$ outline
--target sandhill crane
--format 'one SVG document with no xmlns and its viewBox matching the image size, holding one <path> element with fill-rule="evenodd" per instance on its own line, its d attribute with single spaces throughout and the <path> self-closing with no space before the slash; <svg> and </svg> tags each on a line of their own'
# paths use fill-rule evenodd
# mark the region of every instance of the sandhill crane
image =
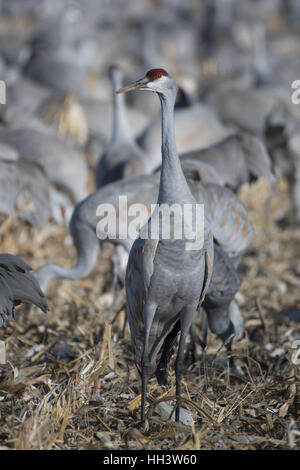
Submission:
<svg viewBox="0 0 300 470">
<path fill-rule="evenodd" d="M 127 123 L 125 104 L 123 95 L 114 93 L 113 114 L 113 130 L 110 143 L 101 156 L 95 170 L 95 177 L 96 187 L 99 188 L 107 184 L 122 178 L 137 174 L 147 173 L 149 157 L 138 147 L 133 138 Z M 110 75 L 115 93 L 120 87 L 121 89 L 123 76 L 122 70 L 119 66 L 115 65 L 110 67 Z"/>
<path fill-rule="evenodd" d="M 54 54 L 50 54 L 49 57 L 34 53 L 24 68 L 24 74 L 38 83 L 58 91 L 67 91 L 71 89 L 75 91 L 79 95 L 83 96 L 88 94 L 88 72 L 85 68 L 70 61 L 69 62 L 62 58 Z"/>
<path fill-rule="evenodd" d="M 222 90 L 215 94 L 215 101 L 219 110 L 220 116 L 226 121 L 232 123 L 237 127 L 258 137 L 264 141 L 271 159 L 272 173 L 277 177 L 284 175 L 289 179 L 292 199 L 295 210 L 295 216 L 299 220 L 300 207 L 299 192 L 298 164 L 299 158 L 299 150 L 295 151 L 293 142 L 298 139 L 299 131 L 298 127 L 299 115 L 298 107 L 292 104 L 291 98 L 285 88 L 266 87 L 255 89 L 239 89 L 235 88 Z M 254 159 L 258 164 L 258 158 Z M 247 108 L 247 113 L 243 112 Z"/>
<path fill-rule="evenodd" d="M 220 325 L 216 331 L 222 331 L 223 325 L 228 323 L 228 319 L 232 312 L 235 316 L 232 321 L 236 335 L 240 337 L 243 330 L 241 314 L 234 302 L 228 303 L 228 299 L 233 298 L 235 293 L 234 289 L 236 285 L 234 267 L 238 265 L 244 253 L 253 239 L 253 230 L 249 221 L 246 210 L 236 195 L 228 188 L 220 188 L 221 179 L 210 165 L 201 161 L 182 159 L 182 166 L 190 188 L 197 202 L 204 201 L 214 238 L 219 246 L 219 251 L 222 250 L 234 265 L 228 270 L 229 260 L 226 264 L 226 269 L 223 269 L 222 255 L 218 256 L 213 268 L 218 270 L 221 263 L 221 271 L 228 276 L 222 280 L 224 285 L 228 281 L 219 302 L 223 302 L 224 319 L 220 316 Z M 96 214 L 97 208 L 101 203 L 109 204 L 115 207 L 117 214 L 119 210 L 118 201 L 119 195 L 126 196 L 128 201 L 128 206 L 142 202 L 148 207 L 155 203 L 158 193 L 158 174 L 135 176 L 107 185 L 79 203 L 76 207 L 72 216 L 69 228 L 77 254 L 77 262 L 73 268 L 67 269 L 57 265 L 45 265 L 39 269 L 35 273 L 44 290 L 53 278 L 81 279 L 87 276 L 96 264 L 100 244 L 96 235 L 97 219 Z M 110 240 L 118 244 L 114 255 L 114 263 L 115 279 L 119 280 L 121 285 L 124 285 L 125 270 L 128 258 L 128 254 L 133 242 L 132 240 L 121 240 Z M 210 291 L 212 296 L 219 290 L 217 286 Z M 213 274 L 213 278 L 219 282 L 219 278 Z M 215 319 L 216 325 L 219 319 Z M 233 282 L 232 287 L 229 281 Z M 108 239 L 112 238 L 108 234 Z"/>
<path fill-rule="evenodd" d="M 231 341 L 228 340 L 234 333 L 238 340 L 243 334 L 243 320 L 240 311 L 235 303 L 234 298 L 240 286 L 241 282 L 239 275 L 231 260 L 223 248 L 216 243 L 214 245 L 214 263 L 211 281 L 204 300 L 202 306 L 206 314 L 210 330 L 214 333 L 225 343 L 228 350 L 231 348 Z M 206 345 L 206 330 L 203 338 Z"/>
<path fill-rule="evenodd" d="M 83 111 L 87 123 L 88 135 L 88 150 L 92 157 L 92 163 L 95 164 L 98 162 L 99 156 L 108 144 L 111 137 L 111 131 L 113 123 L 113 109 L 111 102 L 89 97 L 79 97 L 78 101 Z M 128 122 L 128 126 L 134 139 L 142 132 L 148 124 L 149 119 L 145 115 L 143 112 L 127 104 L 126 111 Z"/>
<path fill-rule="evenodd" d="M 290 128 L 294 129 L 294 110 L 287 90 L 272 87 L 256 88 L 243 88 L 233 85 L 229 85 L 222 87 L 210 96 L 209 101 L 216 109 L 221 119 L 227 123 L 235 125 L 239 129 L 259 137 L 263 139 L 273 132 L 289 135 Z"/>
<path fill-rule="evenodd" d="M 202 305 L 209 319 L 209 327 L 225 342 L 233 331 L 239 340 L 243 334 L 243 320 L 240 312 L 234 301 L 234 296 L 239 286 L 238 276 L 235 269 L 243 254 L 248 247 L 253 237 L 253 230 L 249 221 L 246 210 L 235 194 L 227 188 L 222 188 L 214 184 L 207 184 L 202 181 L 199 172 L 200 165 L 197 166 L 197 171 L 192 172 L 189 166 L 189 161 L 183 161 L 183 165 L 188 182 L 196 200 L 200 201 L 204 198 L 212 227 L 214 238 L 217 242 L 215 246 L 216 254 L 210 286 L 207 292 L 205 301 Z M 106 186 L 90 196 L 77 205 L 71 219 L 69 229 L 77 254 L 77 261 L 74 267 L 69 269 L 53 264 L 47 264 L 40 268 L 34 273 L 44 290 L 52 279 L 61 278 L 78 280 L 87 277 L 96 264 L 100 243 L 96 233 L 97 219 L 95 215 L 99 203 L 113 204 L 118 211 L 118 194 L 127 195 L 129 205 L 143 201 L 150 209 L 151 203 L 155 202 L 158 192 L 158 174 L 152 175 L 132 177 Z M 114 261 L 115 278 L 123 285 L 128 258 L 128 254 L 133 240 L 124 240 L 121 246 L 121 239 L 115 250 Z M 211 177 L 211 173 L 207 173 L 205 163 L 203 177 Z M 230 342 L 225 345 L 230 348 Z"/>
<path fill-rule="evenodd" d="M 246 134 L 234 134 L 211 146 L 203 149 L 194 150 L 180 155 L 181 162 L 187 160 L 200 161 L 212 166 L 219 177 L 223 185 L 226 185 L 235 190 L 242 184 L 262 176 L 272 185 L 276 179 L 272 171 L 270 158 L 261 140 L 256 137 Z"/>
<path fill-rule="evenodd" d="M 9 215 L 14 210 L 16 217 L 40 228 L 43 226 L 50 212 L 49 195 L 49 182 L 42 168 L 34 162 L 29 162 L 19 157 L 18 153 L 8 146 L 1 143 L 0 146 L 0 214 Z"/>
<path fill-rule="evenodd" d="M 165 374 L 161 378 L 161 368 L 166 366 L 170 357 L 174 341 L 180 331 L 180 338 L 175 366 L 176 382 L 176 394 L 179 398 L 181 391 L 181 378 L 183 367 L 183 356 L 186 338 L 199 304 L 202 303 L 209 285 L 213 264 L 213 243 L 212 234 L 208 223 L 204 220 L 204 243 L 196 249 L 186 250 L 187 239 L 164 239 L 160 230 L 158 239 L 146 239 L 140 236 L 134 242 L 130 251 L 125 279 L 126 295 L 126 311 L 131 333 L 131 339 L 136 364 L 141 375 L 142 385 L 141 420 L 145 422 L 145 409 L 148 378 L 155 372 L 159 383 L 165 383 Z M 149 90 L 157 93 L 160 99 L 162 116 L 162 162 L 159 191 L 157 203 L 159 208 L 163 204 L 170 206 L 177 203 L 182 209 L 186 203 L 196 208 L 196 202 L 189 188 L 182 170 L 176 148 L 174 130 L 174 108 L 177 91 L 176 84 L 170 75 L 162 69 L 151 69 L 144 78 L 118 91 L 125 92 L 136 89 Z M 155 210 L 142 230 L 147 228 L 147 233 L 151 233 L 152 224 L 155 219 Z M 178 402 L 175 415 L 178 422 L 180 412 Z"/>
<path fill-rule="evenodd" d="M 39 84 L 21 75 L 16 78 L 16 80 L 7 87 L 7 101 L 10 105 L 16 105 L 27 111 L 35 112 L 41 104 L 50 94 L 50 90 L 46 87 Z"/>
<path fill-rule="evenodd" d="M 28 304 L 34 304 L 44 312 L 48 312 L 48 305 L 43 293 L 37 281 L 31 273 L 31 267 L 19 257 L 11 254 L 0 254 L 0 327 L 4 326 L 13 319 L 14 311 L 14 306 L 22 302 Z"/>
<path fill-rule="evenodd" d="M 189 181 L 190 187 L 194 196 L 197 201 L 203 201 L 206 209 L 207 215 L 213 234 L 214 238 L 230 258 L 234 265 L 238 266 L 242 257 L 252 241 L 254 236 L 254 231 L 248 217 L 247 211 L 244 206 L 235 194 L 228 188 L 211 183 Z"/>
<path fill-rule="evenodd" d="M 38 29 L 34 31 L 32 35 L 27 41 L 27 46 L 30 50 L 31 55 L 23 67 L 23 74 L 29 77 L 35 81 L 52 89 L 62 91 L 73 90 L 80 95 L 88 94 L 88 70 L 79 63 L 78 56 L 76 62 L 73 52 L 73 46 L 72 41 L 75 29 L 68 19 L 67 9 L 64 8 L 54 19 L 46 23 L 42 23 Z M 76 24 L 77 30 L 81 24 Z"/>
<path fill-rule="evenodd" d="M 52 128 L 40 118 L 34 114 L 30 111 L 17 104 L 9 104 L 9 106 L 2 106 L 0 110 L 1 122 L 6 129 L 14 130 L 26 128 L 29 128 L 42 133 L 48 135 L 54 136 L 54 132 Z"/>
<path fill-rule="evenodd" d="M 16 130 L 8 128 L 0 130 L 0 139 L 14 148 L 19 152 L 21 157 L 29 161 L 38 163 L 44 170 L 50 182 L 68 191 L 75 202 L 79 201 L 85 197 L 87 192 L 87 186 L 88 168 L 83 154 L 76 149 L 68 146 L 65 143 L 58 140 L 52 135 L 47 135 L 36 130 L 24 127 Z"/>
<path fill-rule="evenodd" d="M 52 279 L 61 278 L 77 280 L 87 277 L 96 264 L 101 238 L 105 239 L 105 233 L 99 233 L 98 228 L 97 207 L 102 204 L 108 204 L 115 208 L 118 222 L 120 214 L 119 197 L 121 195 L 127 198 L 128 207 L 137 203 L 144 203 L 150 214 L 151 206 L 157 199 L 159 187 L 159 173 L 133 176 L 107 185 L 93 193 L 76 205 L 69 225 L 69 229 L 77 255 L 77 260 L 73 268 L 68 269 L 54 264 L 47 264 L 39 268 L 35 273 L 44 291 Z M 231 258 L 234 263 L 239 260 L 253 239 L 253 230 L 248 217 L 246 209 L 236 195 L 228 188 L 222 188 L 219 184 L 219 178 L 211 167 L 205 163 L 182 160 L 182 166 L 192 192 L 197 202 L 201 202 L 204 197 L 207 210 L 207 215 L 211 224 L 214 236 L 218 243 Z M 129 252 L 133 242 L 131 239 L 121 240 L 118 235 L 115 241 L 112 234 L 108 233 L 107 239 L 123 247 L 118 251 L 124 259 L 119 263 L 126 266 Z M 115 276 L 124 284 L 125 270 L 115 271 Z M 97 239 L 96 228 L 98 235 Z"/>
</svg>

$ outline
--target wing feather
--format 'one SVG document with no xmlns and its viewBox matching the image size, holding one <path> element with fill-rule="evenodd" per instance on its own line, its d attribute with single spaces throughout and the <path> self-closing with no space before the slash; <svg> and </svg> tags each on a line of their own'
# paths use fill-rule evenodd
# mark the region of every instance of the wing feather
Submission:
<svg viewBox="0 0 300 470">
<path fill-rule="evenodd" d="M 48 307 L 47 302 L 37 280 L 35 278 L 31 273 L 31 267 L 19 257 L 11 254 L 0 254 L 0 326 L 2 326 L 4 322 L 4 315 L 9 320 L 11 320 L 13 316 L 13 308 L 16 303 L 21 302 L 29 304 L 33 304 L 40 308 L 44 312 L 48 311 Z"/>
<path fill-rule="evenodd" d="M 137 238 L 134 243 L 130 251 L 126 273 L 125 285 L 126 287 L 126 314 L 128 319 L 131 333 L 132 342 L 134 352 L 138 348 L 142 348 L 142 338 L 141 331 L 143 331 L 143 320 L 142 316 L 143 312 L 143 308 L 147 300 L 151 279 L 154 269 L 154 260 L 159 240 L 146 239 Z M 133 344 L 133 339 L 136 343 Z"/>
</svg>

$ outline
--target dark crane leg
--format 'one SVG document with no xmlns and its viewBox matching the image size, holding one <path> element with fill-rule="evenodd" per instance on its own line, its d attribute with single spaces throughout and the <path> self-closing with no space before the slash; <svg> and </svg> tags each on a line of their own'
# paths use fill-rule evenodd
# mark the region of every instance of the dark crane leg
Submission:
<svg viewBox="0 0 300 470">
<path fill-rule="evenodd" d="M 143 312 L 143 320 L 145 327 L 144 345 L 142 357 L 141 368 L 141 382 L 142 387 L 141 394 L 141 420 L 144 424 L 145 420 L 145 411 L 147 390 L 147 386 L 148 378 L 151 372 L 151 360 L 149 364 L 149 337 L 150 331 L 156 310 L 156 305 L 145 305 Z"/>
<path fill-rule="evenodd" d="M 181 331 L 180 338 L 177 355 L 175 363 L 176 388 L 176 396 L 180 398 L 181 392 L 181 377 L 183 369 L 184 350 L 186 341 L 187 334 L 190 328 L 197 309 L 197 305 L 191 306 L 182 310 L 180 319 L 181 325 Z M 175 414 L 175 421 L 178 422 L 180 417 L 180 399 L 177 399 Z"/>
<path fill-rule="evenodd" d="M 177 357 L 176 360 L 175 364 L 176 386 L 176 396 L 180 397 L 181 393 L 181 377 L 183 369 L 184 345 L 185 347 L 186 337 L 186 332 L 185 335 L 182 331 L 180 338 Z M 178 422 L 180 417 L 180 400 L 178 399 L 176 404 L 175 417 L 175 421 Z"/>
</svg>

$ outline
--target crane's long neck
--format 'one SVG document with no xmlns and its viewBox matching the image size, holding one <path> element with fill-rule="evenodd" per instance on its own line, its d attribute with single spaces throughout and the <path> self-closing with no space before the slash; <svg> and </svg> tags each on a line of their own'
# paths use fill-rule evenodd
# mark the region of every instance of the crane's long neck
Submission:
<svg viewBox="0 0 300 470">
<path fill-rule="evenodd" d="M 99 241 L 97 237 L 96 232 L 93 228 L 85 224 L 78 223 L 76 227 L 72 231 L 72 225 L 70 228 L 71 233 L 77 254 L 77 259 L 76 263 L 73 267 L 68 269 L 58 265 L 52 264 L 47 264 L 38 269 L 34 274 L 42 289 L 45 290 L 50 281 L 57 278 L 66 279 L 79 280 L 87 277 L 95 265 L 99 251 Z"/>
<path fill-rule="evenodd" d="M 162 161 L 158 202 L 159 203 L 169 203 L 167 204 L 190 202 L 194 200 L 189 188 L 182 170 L 178 154 L 176 148 L 174 125 L 174 108 L 176 97 L 176 90 L 175 90 L 165 95 L 160 94 L 159 96 L 161 104 L 162 118 Z"/>
<path fill-rule="evenodd" d="M 112 75 L 113 91 L 114 91 L 113 112 L 113 131 L 112 136 L 111 143 L 114 143 L 120 140 L 128 140 L 132 137 L 128 126 L 127 121 L 125 105 L 125 99 L 123 94 L 116 94 L 115 92 L 123 86 L 122 79 L 122 74 L 118 71 Z"/>
<path fill-rule="evenodd" d="M 268 57 L 267 54 L 265 36 L 265 28 L 263 23 L 258 23 L 254 26 L 253 33 L 254 47 L 253 56 L 253 60 L 254 78 L 259 86 L 261 82 L 263 83 L 268 75 L 269 69 Z"/>
</svg>

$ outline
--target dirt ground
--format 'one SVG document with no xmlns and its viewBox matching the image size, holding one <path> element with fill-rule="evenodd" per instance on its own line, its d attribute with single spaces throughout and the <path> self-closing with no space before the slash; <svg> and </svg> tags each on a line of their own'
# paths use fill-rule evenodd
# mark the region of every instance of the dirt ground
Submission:
<svg viewBox="0 0 300 470">
<path fill-rule="evenodd" d="M 8 329 L 0 331 L 0 340 L 5 341 L 7 363 L 0 366 L 0 448 L 29 449 L 287 449 L 300 449 L 299 377 L 300 367 L 292 359 L 292 343 L 300 337 L 300 319 L 298 307 L 300 303 L 300 228 L 290 222 L 290 206 L 287 183 L 282 179 L 272 191 L 262 179 L 253 185 L 242 187 L 239 194 L 247 208 L 256 232 L 256 237 L 241 266 L 242 284 L 238 300 L 246 324 L 246 338 L 233 344 L 233 355 L 244 374 L 229 370 L 226 350 L 214 335 L 209 334 L 207 350 L 204 357 L 199 347 L 194 364 L 188 354 L 185 361 L 183 406 L 193 412 L 195 424 L 189 427 L 161 417 L 149 406 L 148 411 L 148 430 L 143 430 L 139 423 L 140 379 L 133 363 L 128 326 L 123 332 L 124 311 L 111 323 L 107 322 L 107 313 L 112 300 L 111 247 L 108 243 L 102 251 L 97 265 L 88 279 L 78 282 L 57 280 L 52 282 L 46 295 L 51 310 L 46 316 L 35 308 L 17 307 L 14 321 Z M 0 227 L 0 252 L 9 252 L 20 255 L 35 269 L 48 261 L 71 267 L 75 254 L 67 230 L 51 222 L 41 231 L 23 225 L 9 217 Z M 159 387 L 153 377 L 149 385 L 149 396 L 174 404 L 170 398 L 175 395 L 174 374 L 171 366 L 168 386 Z"/>
</svg>

